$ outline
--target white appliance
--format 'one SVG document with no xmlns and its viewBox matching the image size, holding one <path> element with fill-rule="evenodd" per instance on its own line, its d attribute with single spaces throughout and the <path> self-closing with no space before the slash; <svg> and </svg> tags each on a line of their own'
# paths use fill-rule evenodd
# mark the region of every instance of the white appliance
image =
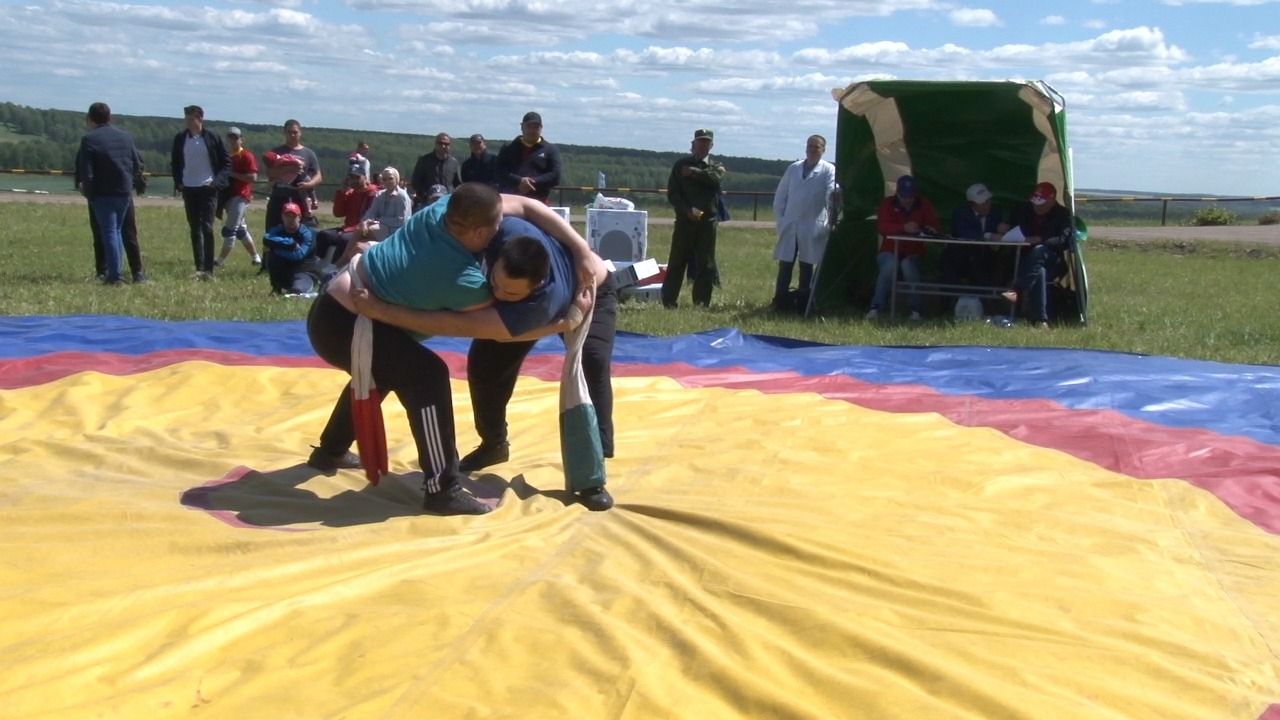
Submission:
<svg viewBox="0 0 1280 720">
<path fill-rule="evenodd" d="M 627 210 L 612 210 L 587 208 L 586 239 L 591 249 L 604 259 L 628 262 L 639 262 L 647 257 L 647 211 Z"/>
<path fill-rule="evenodd" d="M 551 206 L 550 209 L 558 214 L 567 222 L 571 222 L 571 213 L 569 207 L 557 206 Z"/>
</svg>

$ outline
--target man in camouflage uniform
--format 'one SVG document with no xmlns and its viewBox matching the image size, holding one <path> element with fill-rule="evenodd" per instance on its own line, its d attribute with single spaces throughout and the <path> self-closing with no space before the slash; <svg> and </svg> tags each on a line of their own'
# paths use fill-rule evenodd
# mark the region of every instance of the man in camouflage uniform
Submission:
<svg viewBox="0 0 1280 720">
<path fill-rule="evenodd" d="M 662 289 L 662 301 L 665 307 L 676 308 L 686 271 L 691 269 L 692 283 L 692 299 L 695 305 L 709 306 L 717 272 L 715 261 L 716 234 L 718 218 L 717 203 L 725 170 L 724 166 L 709 159 L 714 137 L 710 129 L 697 129 L 694 134 L 690 154 L 679 159 L 673 166 L 667 185 L 668 200 L 675 210 L 675 222 L 666 276 Z"/>
</svg>

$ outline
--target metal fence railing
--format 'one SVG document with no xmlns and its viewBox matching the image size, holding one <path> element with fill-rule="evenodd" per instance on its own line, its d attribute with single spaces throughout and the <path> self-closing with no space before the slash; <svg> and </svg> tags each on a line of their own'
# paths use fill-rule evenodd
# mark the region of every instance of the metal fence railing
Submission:
<svg viewBox="0 0 1280 720">
<path fill-rule="evenodd" d="M 1170 203 L 1196 203 L 1227 204 L 1245 202 L 1263 202 L 1280 201 L 1280 196 L 1137 196 L 1111 196 L 1084 194 L 1078 192 L 1074 199 L 1077 206 L 1094 204 L 1161 203 L 1160 225 L 1167 225 Z M 638 195 L 651 195 L 665 200 L 666 188 L 598 187 L 564 185 L 554 188 L 556 204 L 562 206 L 570 206 L 589 203 L 597 192 L 615 196 Z M 750 199 L 752 221 L 759 220 L 761 198 L 765 199 L 766 208 L 770 209 L 774 191 L 726 190 L 725 196 L 732 209 L 742 209 L 746 203 L 746 199 Z M 17 168 L 0 168 L 0 174 L 72 177 L 73 172 L 58 170 L 32 170 Z M 320 187 L 328 197 L 339 187 L 340 183 L 322 183 Z M 170 178 L 169 173 L 147 173 L 147 178 Z M 67 191 L 73 190 L 68 182 Z"/>
</svg>

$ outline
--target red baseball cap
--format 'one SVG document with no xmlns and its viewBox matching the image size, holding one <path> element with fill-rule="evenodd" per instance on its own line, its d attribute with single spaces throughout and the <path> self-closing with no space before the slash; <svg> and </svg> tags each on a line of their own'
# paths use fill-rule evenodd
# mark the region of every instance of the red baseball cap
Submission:
<svg viewBox="0 0 1280 720">
<path fill-rule="evenodd" d="M 301 208 L 296 202 L 287 202 L 282 209 L 282 215 L 292 214 L 294 215 L 301 216 L 302 212 Z"/>
<path fill-rule="evenodd" d="M 1030 199 L 1033 204 L 1039 205 L 1056 200 L 1056 189 L 1053 184 L 1046 182 L 1042 182 L 1036 185 Z"/>
</svg>

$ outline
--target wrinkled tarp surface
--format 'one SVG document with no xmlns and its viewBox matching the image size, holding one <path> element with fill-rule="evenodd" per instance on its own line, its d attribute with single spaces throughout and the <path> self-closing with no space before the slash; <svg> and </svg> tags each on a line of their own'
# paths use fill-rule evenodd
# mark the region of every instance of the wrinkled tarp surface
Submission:
<svg viewBox="0 0 1280 720">
<path fill-rule="evenodd" d="M 472 490 L 501 504 L 490 516 L 461 518 L 424 517 L 412 441 L 393 399 L 386 407 L 391 474 L 371 488 L 358 470 L 321 477 L 302 464 L 347 376 L 313 357 L 300 323 L 174 323 L 111 317 L 0 318 L 0 718 L 256 717 L 479 717 L 1272 718 L 1280 692 L 1280 369 L 1083 351 L 815 346 L 722 330 L 676 338 L 620 337 L 615 358 L 617 456 L 608 463 L 615 510 L 592 514 L 563 496 L 557 424 L 561 342 L 542 342 L 530 357 L 510 408 L 512 459 L 475 476 Z M 461 449 L 475 444 L 464 378 L 465 341 L 432 340 L 452 368 Z"/>
</svg>

